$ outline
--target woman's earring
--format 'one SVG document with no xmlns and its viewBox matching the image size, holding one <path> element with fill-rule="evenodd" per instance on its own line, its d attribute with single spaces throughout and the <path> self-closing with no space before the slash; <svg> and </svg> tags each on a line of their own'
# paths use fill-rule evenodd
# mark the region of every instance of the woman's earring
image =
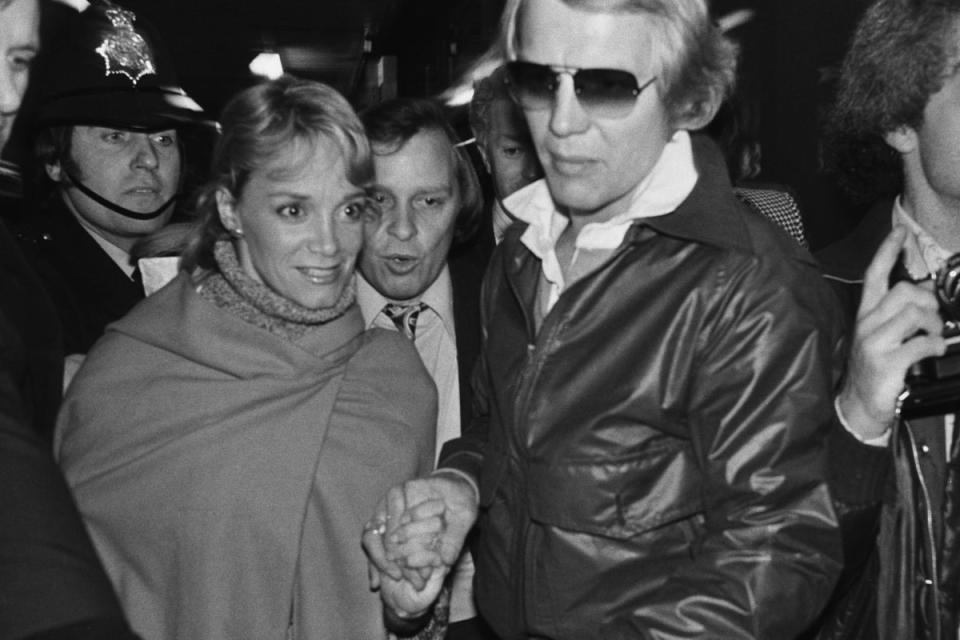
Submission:
<svg viewBox="0 0 960 640">
<path fill-rule="evenodd" d="M 236 238 L 240 239 L 244 237 L 244 233 L 242 229 L 238 228 L 230 230 L 231 235 L 235 238 Z"/>
</svg>

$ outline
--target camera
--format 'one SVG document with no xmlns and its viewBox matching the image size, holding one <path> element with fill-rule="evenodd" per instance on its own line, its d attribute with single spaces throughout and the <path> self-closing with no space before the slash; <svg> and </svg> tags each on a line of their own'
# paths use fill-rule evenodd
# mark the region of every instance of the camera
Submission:
<svg viewBox="0 0 960 640">
<path fill-rule="evenodd" d="M 900 395 L 899 415 L 906 419 L 929 416 L 943 415 L 960 411 L 960 252 L 949 257 L 945 264 L 936 274 L 934 280 L 934 292 L 938 302 L 940 314 L 944 321 L 943 334 L 948 343 L 945 355 L 924 359 L 912 365 L 905 378 L 905 392 Z M 900 260 L 891 275 L 891 281 L 912 280 Z"/>
</svg>

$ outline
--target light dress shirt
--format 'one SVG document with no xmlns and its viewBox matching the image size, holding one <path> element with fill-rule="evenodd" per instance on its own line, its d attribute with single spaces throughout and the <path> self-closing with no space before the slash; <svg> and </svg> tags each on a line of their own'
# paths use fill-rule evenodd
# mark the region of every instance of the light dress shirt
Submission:
<svg viewBox="0 0 960 640">
<path fill-rule="evenodd" d="M 420 312 L 416 324 L 414 345 L 436 385 L 438 393 L 437 444 L 436 454 L 438 455 L 443 443 L 461 435 L 460 412 L 459 375 L 457 363 L 456 335 L 454 322 L 452 284 L 449 268 L 445 266 L 440 275 L 418 300 L 408 300 L 403 303 L 423 302 L 429 307 Z M 475 617 L 476 611 L 472 597 L 472 581 L 475 570 L 470 554 L 465 550 L 453 571 L 450 606 L 450 622 L 456 622 Z M 385 305 L 392 301 L 385 298 L 357 272 L 357 300 L 367 328 L 377 327 L 396 330 L 396 325 L 383 311 Z"/>
<path fill-rule="evenodd" d="M 414 345 L 437 387 L 438 399 L 436 455 L 445 442 L 461 434 L 460 415 L 459 378 L 457 359 L 456 337 L 453 314 L 452 285 L 448 267 L 445 266 L 438 277 L 418 300 L 401 301 L 407 303 L 423 302 L 429 307 L 420 312 L 416 324 Z M 357 299 L 367 328 L 376 327 L 397 330 L 396 324 L 383 311 L 385 305 L 393 301 L 384 297 L 357 272 Z"/>
<path fill-rule="evenodd" d="M 628 230 L 636 219 L 666 215 L 674 211 L 691 193 L 698 179 L 689 134 L 682 130 L 675 133 L 650 172 L 635 188 L 628 209 L 623 213 L 606 222 L 589 223 L 584 226 L 575 240 L 575 250 L 571 263 L 571 271 L 583 275 L 599 265 L 621 245 Z M 521 237 L 521 241 L 542 263 L 542 278 L 548 285 L 541 300 L 541 313 L 545 315 L 552 307 L 566 286 L 555 250 L 557 242 L 570 220 L 556 209 L 544 178 L 519 190 L 505 199 L 504 206 L 518 218 L 529 225 Z"/>
</svg>

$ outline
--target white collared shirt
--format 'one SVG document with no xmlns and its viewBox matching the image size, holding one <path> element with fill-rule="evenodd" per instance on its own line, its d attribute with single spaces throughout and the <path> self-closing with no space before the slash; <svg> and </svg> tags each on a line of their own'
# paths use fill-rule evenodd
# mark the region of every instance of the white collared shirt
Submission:
<svg viewBox="0 0 960 640">
<path fill-rule="evenodd" d="M 651 171 L 635 188 L 627 211 L 605 222 L 589 223 L 584 226 L 575 240 L 575 252 L 571 263 L 576 263 L 581 254 L 596 264 L 600 254 L 609 254 L 619 247 L 632 223 L 639 218 L 667 215 L 676 209 L 691 193 L 698 179 L 689 133 L 682 130 L 674 134 Z M 549 287 L 544 314 L 552 308 L 565 286 L 563 275 L 555 250 L 557 241 L 569 224 L 569 219 L 559 212 L 551 196 L 545 179 L 541 179 L 519 190 L 505 199 L 504 204 L 516 217 L 529 225 L 520 240 L 541 261 L 543 275 Z"/>
<path fill-rule="evenodd" d="M 425 366 L 436 384 L 438 396 L 436 451 L 437 456 L 444 442 L 461 435 L 460 415 L 459 376 L 457 361 L 456 334 L 454 323 L 452 285 L 449 269 L 445 266 L 440 275 L 418 300 L 402 301 L 404 302 L 424 302 L 428 307 L 419 314 L 416 325 L 415 346 Z M 396 330 L 396 324 L 382 311 L 385 305 L 394 301 L 386 299 L 357 272 L 357 300 L 367 328 L 376 327 Z"/>
<path fill-rule="evenodd" d="M 952 252 L 942 247 L 906 210 L 902 204 L 902 197 L 898 197 L 895 201 L 892 210 L 892 228 L 903 227 L 909 232 L 904 247 L 904 259 L 907 270 L 914 279 L 921 279 L 935 275 L 939 269 L 945 265 Z"/>
</svg>

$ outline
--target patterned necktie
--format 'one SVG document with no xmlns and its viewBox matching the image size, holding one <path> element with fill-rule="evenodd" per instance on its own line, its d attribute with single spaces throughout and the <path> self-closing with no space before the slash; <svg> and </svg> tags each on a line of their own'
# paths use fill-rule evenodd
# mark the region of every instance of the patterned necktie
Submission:
<svg viewBox="0 0 960 640">
<path fill-rule="evenodd" d="M 412 340 L 414 340 L 417 320 L 420 312 L 428 307 L 425 303 L 404 304 L 388 303 L 384 308 L 384 312 L 394 323 L 399 331 Z"/>
</svg>

